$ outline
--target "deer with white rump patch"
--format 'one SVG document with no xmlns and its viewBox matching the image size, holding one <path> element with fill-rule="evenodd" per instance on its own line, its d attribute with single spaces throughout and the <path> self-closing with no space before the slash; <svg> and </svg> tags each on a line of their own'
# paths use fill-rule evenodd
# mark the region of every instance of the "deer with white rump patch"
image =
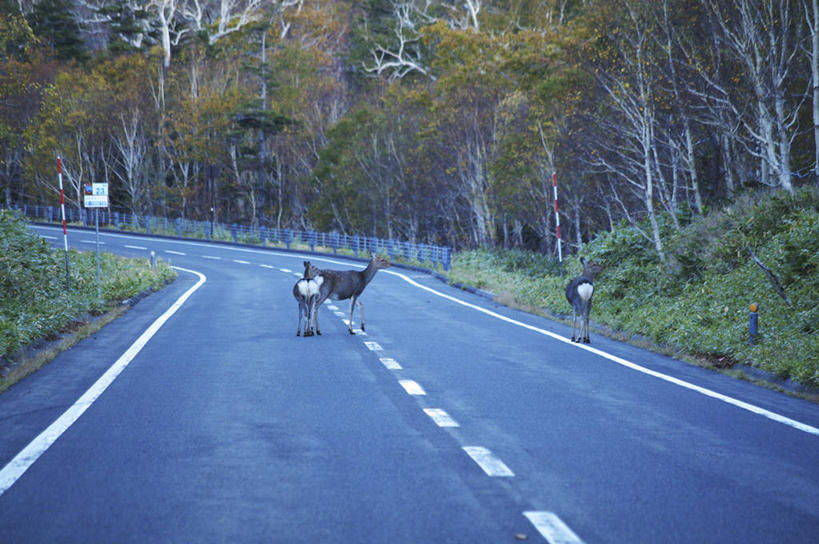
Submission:
<svg viewBox="0 0 819 544">
<path fill-rule="evenodd" d="M 592 261 L 586 262 L 585 258 L 580 258 L 584 268 L 582 274 L 578 277 L 570 281 L 566 287 L 565 293 L 568 301 L 572 307 L 572 341 L 590 343 L 589 330 L 589 316 L 592 304 L 592 299 L 594 292 L 594 285 L 593 280 L 594 276 L 602 270 L 602 265 Z M 576 340 L 575 338 L 575 329 L 579 318 L 580 322 L 580 329 Z"/>
<path fill-rule="evenodd" d="M 314 335 L 310 326 L 312 313 L 315 311 L 315 304 L 323 279 L 319 274 L 319 269 L 308 261 L 303 262 L 305 269 L 303 277 L 297 281 L 293 288 L 293 294 L 298 304 L 299 317 L 298 320 L 297 337 L 302 334 L 302 318 L 304 318 L 304 329 L 303 334 L 305 337 Z"/>
<path fill-rule="evenodd" d="M 359 298 L 365 288 L 373 278 L 379 269 L 391 267 L 391 262 L 387 259 L 373 254 L 366 268 L 362 271 L 352 270 L 319 270 L 320 277 L 324 280 L 320 287 L 313 314 L 313 323 L 316 334 L 321 334 L 317 322 L 317 313 L 322 303 L 328 298 L 335 300 L 343 300 L 350 299 L 350 307 L 348 329 L 350 334 L 355 334 L 353 330 L 353 317 L 354 309 L 357 303 L 361 317 L 361 330 L 365 331 L 365 322 L 362 304 Z"/>
</svg>

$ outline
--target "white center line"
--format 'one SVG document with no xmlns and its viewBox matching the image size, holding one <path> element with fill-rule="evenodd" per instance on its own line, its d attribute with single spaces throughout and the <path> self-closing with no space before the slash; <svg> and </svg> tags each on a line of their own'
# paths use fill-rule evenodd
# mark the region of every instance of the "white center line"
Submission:
<svg viewBox="0 0 819 544">
<path fill-rule="evenodd" d="M 541 511 L 527 511 L 522 514 L 529 519 L 541 535 L 551 544 L 582 544 L 582 541 L 558 516 L 551 512 Z"/>
<path fill-rule="evenodd" d="M 204 255 L 201 257 L 205 259 L 216 260 L 222 260 L 222 258 L 217 256 Z"/>
<path fill-rule="evenodd" d="M 279 268 L 280 271 L 286 273 L 292 273 L 292 270 L 284 268 Z"/>
<path fill-rule="evenodd" d="M 492 477 L 511 477 L 515 474 L 498 458 L 489 450 L 483 447 L 463 447 L 463 449 L 484 471 L 488 475 Z"/>
<path fill-rule="evenodd" d="M 380 358 L 380 360 L 385 367 L 390 370 L 401 370 L 402 368 L 400 364 L 396 360 L 392 358 Z"/>
<path fill-rule="evenodd" d="M 50 236 L 42 235 L 41 235 L 42 238 L 52 240 L 56 240 L 59 238 Z"/>
<path fill-rule="evenodd" d="M 82 239 L 84 240 L 81 240 L 82 243 L 94 244 L 98 243 L 94 240 Z M 105 242 L 99 242 L 100 245 L 105 245 Z"/>
<path fill-rule="evenodd" d="M 124 247 L 131 249 L 142 250 L 147 250 L 147 247 L 134 245 L 125 245 Z"/>
<path fill-rule="evenodd" d="M 260 264 L 259 266 L 263 268 L 270 269 L 274 269 L 274 267 L 270 265 L 264 264 Z"/>
<path fill-rule="evenodd" d="M 185 256 L 186 254 L 187 253 L 171 250 L 164 250 L 165 253 L 169 254 Z"/>
<path fill-rule="evenodd" d="M 233 259 L 233 262 L 239 264 L 244 264 L 248 265 L 251 264 L 250 262 L 245 260 Z"/>
<path fill-rule="evenodd" d="M 377 342 L 369 341 L 365 342 L 364 343 L 370 351 L 382 351 L 383 349 Z"/>
<path fill-rule="evenodd" d="M 441 409 L 429 408 L 424 409 L 424 411 L 439 427 L 459 427 L 459 424 L 455 420 L 450 417 L 448 413 Z"/>
<path fill-rule="evenodd" d="M 406 379 L 404 380 L 399 380 L 399 384 L 403 387 L 408 394 L 416 396 L 423 396 L 427 394 L 422 387 L 418 383 L 413 380 Z"/>
</svg>

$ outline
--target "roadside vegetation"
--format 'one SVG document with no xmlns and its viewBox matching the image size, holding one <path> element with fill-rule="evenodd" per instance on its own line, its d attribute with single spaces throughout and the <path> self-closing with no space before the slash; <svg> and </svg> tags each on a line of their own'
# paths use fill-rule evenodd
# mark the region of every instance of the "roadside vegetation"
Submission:
<svg viewBox="0 0 819 544">
<path fill-rule="evenodd" d="M 675 355 L 688 355 L 703 364 L 726 369 L 740 362 L 813 387 L 819 386 L 819 191 L 816 187 L 804 187 L 792 196 L 786 193 L 744 195 L 724 208 L 691 218 L 677 217 L 684 227 L 672 230 L 668 216 L 662 224 L 670 248 L 663 263 L 649 241 L 636 229 L 621 225 L 612 232 L 601 233 L 582 248 L 581 255 L 603 264 L 604 271 L 597 276 L 592 321 L 625 339 L 645 338 Z M 564 262 L 564 276 L 560 277 L 555 259 L 534 253 L 515 250 L 480 250 L 455 253 L 450 280 L 492 291 L 500 301 L 534 311 L 544 310 L 551 315 L 571 314 L 564 293 L 565 284 L 582 270 L 576 257 Z M 749 304 L 758 304 L 759 334 L 754 345 L 749 345 Z M 772 273 L 767 274 L 753 256 Z"/>
<path fill-rule="evenodd" d="M 105 321 L 104 315 L 114 312 L 117 316 L 123 301 L 160 288 L 174 278 L 176 274 L 166 263 L 159 261 L 154 269 L 147 260 L 130 259 L 105 253 L 100 254 L 101 283 L 97 284 L 95 252 L 69 251 L 71 289 L 67 290 L 64 253 L 52 249 L 46 241 L 28 231 L 24 223 L 8 211 L 0 210 L 0 391 L 46 362 L 42 360 L 30 361 L 25 357 L 25 348 L 41 342 L 55 341 L 63 337 L 93 333 L 93 322 Z"/>
</svg>

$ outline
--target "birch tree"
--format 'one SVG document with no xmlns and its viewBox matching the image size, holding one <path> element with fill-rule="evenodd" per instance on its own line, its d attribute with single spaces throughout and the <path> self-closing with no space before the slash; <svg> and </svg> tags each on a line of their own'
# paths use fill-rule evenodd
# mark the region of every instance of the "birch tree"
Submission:
<svg viewBox="0 0 819 544">
<path fill-rule="evenodd" d="M 702 0 L 721 31 L 724 43 L 744 69 L 743 75 L 753 92 L 754 114 L 741 117 L 745 129 L 752 139 L 749 151 L 760 158 L 761 183 L 780 187 L 794 194 L 791 149 L 796 134 L 799 110 L 805 98 L 807 89 L 796 89 L 796 97 L 792 98 L 792 84 L 796 79 L 803 28 L 797 19 L 792 0 L 730 0 L 726 1 Z M 732 107 L 739 112 L 743 110 L 743 104 L 734 103 Z"/>
<path fill-rule="evenodd" d="M 598 81 L 609 101 L 610 113 L 598 117 L 598 122 L 602 124 L 603 132 L 595 144 L 597 148 L 590 154 L 592 166 L 601 172 L 616 179 L 630 189 L 642 203 L 644 213 L 650 225 L 650 232 L 644 233 L 651 241 L 660 259 L 666 261 L 655 205 L 658 171 L 657 148 L 657 88 L 656 73 L 651 70 L 656 58 L 651 37 L 654 30 L 639 0 L 623 0 L 611 9 L 622 9 L 622 21 L 611 30 L 608 45 L 602 48 L 612 56 L 598 72 Z M 629 211 L 624 204 L 623 213 Z"/>
</svg>

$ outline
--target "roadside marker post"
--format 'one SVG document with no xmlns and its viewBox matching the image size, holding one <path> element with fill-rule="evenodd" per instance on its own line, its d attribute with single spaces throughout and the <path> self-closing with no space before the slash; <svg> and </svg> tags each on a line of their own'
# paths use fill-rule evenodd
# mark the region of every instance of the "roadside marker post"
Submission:
<svg viewBox="0 0 819 544">
<path fill-rule="evenodd" d="M 749 335 L 750 345 L 755 345 L 755 338 L 758 333 L 758 306 L 755 302 L 750 305 L 749 320 Z"/>
<path fill-rule="evenodd" d="M 62 223 L 64 238 L 65 265 L 67 289 L 70 289 L 70 282 L 69 265 L 66 220 L 63 185 L 62 178 L 61 159 L 58 155 L 57 159 L 57 163 L 59 186 L 61 206 Z"/>
<path fill-rule="evenodd" d="M 563 273 L 562 264 L 562 252 L 561 241 L 560 228 L 558 208 L 558 202 L 557 183 L 556 172 L 553 172 L 553 184 L 554 196 L 555 216 L 557 236 L 557 244 L 559 261 L 560 271 L 561 278 Z"/>
</svg>

